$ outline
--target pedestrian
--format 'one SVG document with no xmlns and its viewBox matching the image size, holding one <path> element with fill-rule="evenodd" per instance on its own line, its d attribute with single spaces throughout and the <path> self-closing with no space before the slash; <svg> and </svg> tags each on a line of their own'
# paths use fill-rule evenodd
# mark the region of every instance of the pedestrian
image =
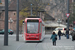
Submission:
<svg viewBox="0 0 75 50">
<path fill-rule="evenodd" d="M 54 46 L 56 46 L 57 34 L 56 36 L 55 32 L 53 32 L 50 39 L 52 39 L 53 45 Z"/>
<path fill-rule="evenodd" d="M 58 32 L 59 40 L 61 40 L 61 33 L 62 35 L 60 28 Z"/>
<path fill-rule="evenodd" d="M 71 33 L 72 37 L 72 41 L 74 41 L 75 39 L 75 31 L 74 31 Z"/>
<path fill-rule="evenodd" d="M 67 28 L 66 31 L 66 38 L 69 39 L 69 32 Z"/>
</svg>

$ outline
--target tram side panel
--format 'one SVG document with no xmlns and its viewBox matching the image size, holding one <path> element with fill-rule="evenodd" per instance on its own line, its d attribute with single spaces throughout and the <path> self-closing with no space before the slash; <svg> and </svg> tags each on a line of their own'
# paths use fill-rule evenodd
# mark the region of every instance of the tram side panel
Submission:
<svg viewBox="0 0 75 50">
<path fill-rule="evenodd" d="M 40 41 L 43 41 L 45 34 L 45 26 L 42 26 L 42 32 Z"/>
</svg>

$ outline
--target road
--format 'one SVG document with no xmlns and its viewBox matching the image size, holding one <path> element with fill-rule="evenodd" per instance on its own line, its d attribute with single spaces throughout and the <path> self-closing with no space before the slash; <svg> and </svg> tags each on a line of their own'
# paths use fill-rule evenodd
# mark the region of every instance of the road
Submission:
<svg viewBox="0 0 75 50">
<path fill-rule="evenodd" d="M 22 35 L 20 33 L 19 37 L 19 41 L 16 41 L 16 35 L 14 33 L 13 35 L 9 35 L 8 38 L 8 46 L 4 46 L 4 35 L 0 35 L 0 50 L 75 50 L 75 41 L 71 41 L 71 37 L 70 35 L 70 39 L 66 39 L 66 37 L 64 36 L 61 37 L 61 40 L 57 40 L 57 41 L 56 44 L 57 42 L 56 46 L 53 46 L 52 44 L 52 40 L 50 40 L 50 36 L 52 35 L 45 35 L 45 38 L 43 42 L 24 42 L 22 38 Z"/>
</svg>

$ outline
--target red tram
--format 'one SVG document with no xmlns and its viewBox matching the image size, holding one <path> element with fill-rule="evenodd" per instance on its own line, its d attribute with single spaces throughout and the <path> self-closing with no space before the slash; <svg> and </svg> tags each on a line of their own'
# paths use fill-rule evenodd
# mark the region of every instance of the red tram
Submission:
<svg viewBox="0 0 75 50">
<path fill-rule="evenodd" d="M 44 39 L 45 31 L 45 25 L 43 21 L 42 22 L 41 18 L 26 18 L 24 22 L 24 27 L 23 31 L 24 29 L 23 33 L 23 37 L 24 41 L 42 41 Z"/>
</svg>

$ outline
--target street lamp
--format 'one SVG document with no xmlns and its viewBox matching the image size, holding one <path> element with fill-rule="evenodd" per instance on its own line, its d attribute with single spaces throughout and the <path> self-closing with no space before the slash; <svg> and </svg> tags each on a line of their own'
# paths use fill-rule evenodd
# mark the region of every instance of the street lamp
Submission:
<svg viewBox="0 0 75 50">
<path fill-rule="evenodd" d="M 11 24 L 13 21 L 11 17 L 8 21 L 10 24 L 10 30 L 11 28 Z"/>
<path fill-rule="evenodd" d="M 31 17 L 32 15 L 32 3 L 31 5 Z"/>
</svg>

